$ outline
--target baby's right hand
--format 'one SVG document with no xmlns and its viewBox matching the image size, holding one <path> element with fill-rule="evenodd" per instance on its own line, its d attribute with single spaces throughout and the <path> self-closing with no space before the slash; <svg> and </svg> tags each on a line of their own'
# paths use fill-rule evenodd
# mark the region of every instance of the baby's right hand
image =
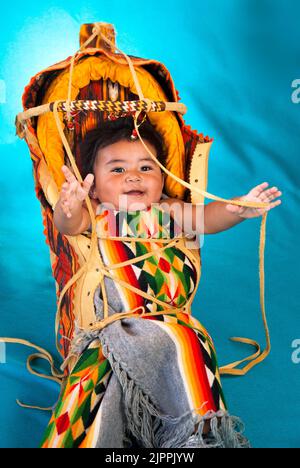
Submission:
<svg viewBox="0 0 300 468">
<path fill-rule="evenodd" d="M 67 217 L 71 218 L 73 213 L 81 207 L 83 202 L 87 196 L 92 185 L 94 180 L 94 174 L 88 174 L 81 185 L 81 184 L 67 166 L 63 165 L 62 167 L 62 171 L 65 175 L 66 181 L 62 186 L 60 197 L 62 210 Z"/>
</svg>

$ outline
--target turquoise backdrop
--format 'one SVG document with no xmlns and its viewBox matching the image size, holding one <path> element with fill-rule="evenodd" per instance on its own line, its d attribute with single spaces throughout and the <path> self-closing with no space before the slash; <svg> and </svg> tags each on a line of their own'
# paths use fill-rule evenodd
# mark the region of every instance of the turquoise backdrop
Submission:
<svg viewBox="0 0 300 468">
<path fill-rule="evenodd" d="M 21 96 L 31 77 L 44 68 L 67 57 L 77 50 L 80 24 L 97 21 L 111 22 L 116 26 L 118 46 L 129 54 L 160 60 L 170 70 L 182 100 L 188 107 L 186 122 L 203 133 L 214 137 L 210 156 L 208 192 L 227 198 L 245 194 L 255 185 L 266 181 L 282 190 L 282 204 L 268 215 L 265 260 L 266 306 L 273 349 L 269 357 L 244 377 L 223 377 L 223 384 L 230 412 L 241 417 L 253 447 L 300 447 L 300 394 L 299 259 L 299 205 L 300 91 L 300 2 L 291 0 L 191 0 L 187 2 L 175 0 L 154 0 L 150 2 L 75 0 L 71 2 L 45 0 L 41 2 L 25 1 L 6 2 L 2 9 L 0 76 L 1 229 L 0 234 L 1 256 L 1 312 L 0 335 L 25 338 L 55 353 L 54 322 L 56 307 L 55 287 L 51 272 L 48 248 L 45 242 L 39 204 L 35 196 L 31 162 L 26 144 L 15 136 L 14 117 L 21 109 Z M 225 232 L 205 237 L 202 252 L 203 264 L 202 277 L 192 313 L 202 321 L 214 339 L 221 365 L 245 356 L 253 350 L 245 345 L 228 342 L 229 336 L 246 336 L 257 340 L 264 346 L 265 342 L 259 304 L 258 249 L 260 218 L 243 223 Z M 32 350 L 21 346 L 0 344 L 0 447 L 37 447 L 51 414 L 23 409 L 15 404 L 16 397 L 28 404 L 50 406 L 57 400 L 58 388 L 56 384 L 38 379 L 26 371 L 26 358 Z"/>
</svg>

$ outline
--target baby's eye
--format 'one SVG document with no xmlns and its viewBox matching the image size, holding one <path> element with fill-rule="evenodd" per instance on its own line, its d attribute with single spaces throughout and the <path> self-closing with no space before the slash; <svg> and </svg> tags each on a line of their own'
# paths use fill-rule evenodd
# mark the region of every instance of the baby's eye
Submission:
<svg viewBox="0 0 300 468">
<path fill-rule="evenodd" d="M 152 167 L 150 166 L 143 166 L 142 165 L 141 170 L 144 170 L 146 167 L 146 171 L 147 169 L 152 170 Z"/>
<path fill-rule="evenodd" d="M 120 172 L 124 170 L 124 168 L 120 167 L 119 167 L 112 169 L 111 173 L 112 172 L 116 172 L 114 171 L 119 172 Z"/>
</svg>

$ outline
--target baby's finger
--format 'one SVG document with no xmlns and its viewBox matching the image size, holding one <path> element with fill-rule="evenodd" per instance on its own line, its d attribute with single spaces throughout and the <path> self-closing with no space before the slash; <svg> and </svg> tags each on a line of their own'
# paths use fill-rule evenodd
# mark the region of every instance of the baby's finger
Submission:
<svg viewBox="0 0 300 468">
<path fill-rule="evenodd" d="M 81 191 L 83 198 L 84 200 L 89 192 L 94 180 L 94 175 L 92 174 L 88 174 L 84 180 L 82 184 Z"/>
<path fill-rule="evenodd" d="M 91 186 L 89 183 L 89 186 L 85 188 L 82 187 L 78 188 L 77 193 L 77 197 L 80 201 L 84 201 L 87 197 L 89 193 L 90 187 Z"/>
<path fill-rule="evenodd" d="M 252 189 L 250 190 L 249 195 L 256 197 L 260 197 L 259 196 L 266 188 L 269 185 L 268 182 L 264 182 L 264 183 L 258 185 Z"/>
<path fill-rule="evenodd" d="M 82 188 L 88 192 L 90 189 L 93 183 L 94 179 L 94 174 L 88 174 L 85 178 L 82 184 Z"/>
<path fill-rule="evenodd" d="M 64 173 L 66 180 L 70 183 L 78 180 L 76 178 L 74 175 L 67 166 L 63 165 L 62 168 L 62 172 Z"/>
<path fill-rule="evenodd" d="M 94 179 L 94 175 L 92 174 L 88 174 L 84 180 L 81 187 L 79 184 L 76 189 L 76 196 L 78 200 L 83 201 L 85 200 L 90 189 Z"/>
<path fill-rule="evenodd" d="M 269 202 L 282 195 L 282 192 L 279 191 L 277 187 L 272 187 L 272 188 L 266 191 L 260 196 L 261 201 L 265 202 Z"/>
<path fill-rule="evenodd" d="M 281 200 L 277 200 L 274 202 L 270 203 L 269 207 L 266 208 L 266 211 L 270 211 L 268 210 L 272 209 L 281 204 Z"/>
<path fill-rule="evenodd" d="M 72 216 L 69 208 L 69 203 L 66 201 L 61 204 L 62 210 L 67 217 L 70 218 Z"/>
<path fill-rule="evenodd" d="M 61 192 L 62 194 L 66 194 L 68 192 L 70 184 L 66 182 L 66 183 L 63 184 L 61 188 Z"/>
<path fill-rule="evenodd" d="M 68 201 L 63 201 L 61 205 L 62 207 L 62 209 L 66 214 L 69 210 L 70 212 L 70 205 Z"/>
<path fill-rule="evenodd" d="M 80 184 L 79 183 L 76 179 L 69 184 L 69 189 L 70 193 L 74 194 L 78 188 L 79 186 L 80 188 Z"/>
<path fill-rule="evenodd" d="M 277 198 L 283 194 L 281 192 L 277 190 L 278 191 L 274 191 L 273 194 L 272 193 L 269 197 L 269 201 L 273 200 Z"/>
</svg>

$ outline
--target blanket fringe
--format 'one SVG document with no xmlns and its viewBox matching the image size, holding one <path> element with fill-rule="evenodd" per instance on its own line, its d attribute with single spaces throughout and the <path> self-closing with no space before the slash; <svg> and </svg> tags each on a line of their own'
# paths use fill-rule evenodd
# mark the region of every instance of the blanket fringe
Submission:
<svg viewBox="0 0 300 468">
<path fill-rule="evenodd" d="M 101 342 L 103 353 L 108 360 L 122 387 L 124 398 L 124 406 L 127 423 L 127 443 L 131 434 L 140 446 L 146 448 L 250 448 L 249 442 L 242 434 L 244 428 L 242 423 L 239 418 L 230 415 L 225 411 L 220 411 L 216 412 L 210 411 L 203 416 L 196 413 L 196 409 L 187 412 L 178 417 L 173 417 L 169 415 L 161 414 L 151 399 L 128 374 L 122 365 L 123 363 L 118 362 L 106 343 L 102 334 L 100 334 L 99 338 Z M 208 434 L 203 434 L 204 423 L 209 418 L 211 430 Z M 194 434 L 194 427 L 198 422 L 198 428 Z"/>
<path fill-rule="evenodd" d="M 204 424 L 204 420 L 208 418 L 209 414 L 208 413 L 203 417 L 195 434 L 190 436 L 186 444 L 181 447 L 190 448 L 250 448 L 250 444 L 247 438 L 242 433 L 244 430 L 244 426 L 242 422 L 238 417 L 230 416 L 227 412 L 223 412 L 223 415 L 219 418 L 218 413 L 212 413 L 210 418 L 210 425 L 211 429 L 209 433 L 203 435 L 202 432 Z"/>
</svg>

